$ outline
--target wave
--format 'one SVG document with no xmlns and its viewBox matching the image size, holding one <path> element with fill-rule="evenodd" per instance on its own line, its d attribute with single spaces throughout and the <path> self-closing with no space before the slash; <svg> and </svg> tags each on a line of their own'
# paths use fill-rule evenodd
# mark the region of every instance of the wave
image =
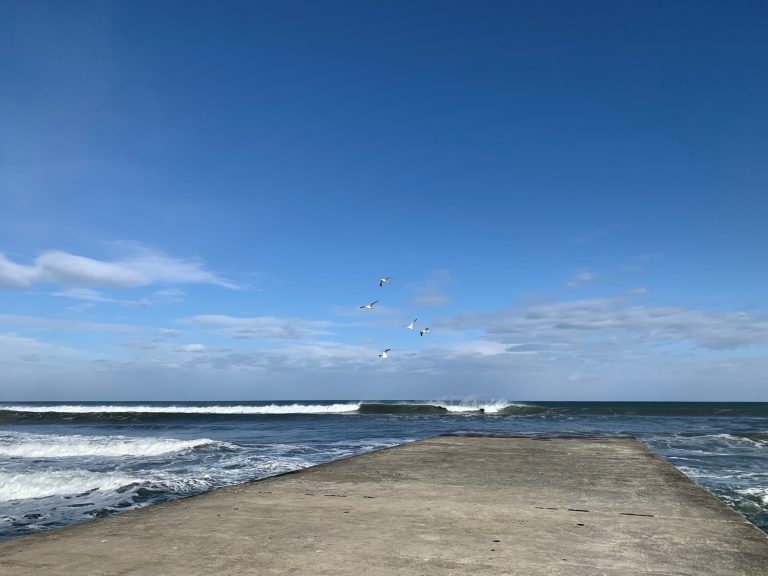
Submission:
<svg viewBox="0 0 768 576">
<path fill-rule="evenodd" d="M 511 404 L 500 410 L 499 414 L 514 415 L 532 415 L 536 414 L 557 415 L 620 416 L 697 417 L 726 417 L 745 416 L 768 417 L 768 403 L 762 402 L 751 403 L 747 402 L 734 403 L 704 402 L 548 402 Z"/>
<path fill-rule="evenodd" d="M 214 404 L 197 405 L 169 404 L 58 404 L 0 405 L 0 424 L 24 421 L 33 421 L 37 423 L 82 422 L 128 422 L 157 421 L 161 420 L 176 421 L 188 419 L 192 417 L 219 418 L 233 418 L 266 417 L 274 415 L 313 415 L 355 413 L 359 406 L 358 402 L 327 404 L 304 404 L 300 403 L 286 404 L 279 403 L 252 405 Z"/>
<path fill-rule="evenodd" d="M 54 436 L 30 434 L 15 434 L 10 436 L 0 437 L 0 456 L 30 458 L 102 457 L 151 457 L 203 448 L 235 450 L 237 446 L 224 442 L 207 439 L 181 440 L 164 438 L 136 438 L 120 436 Z"/>
<path fill-rule="evenodd" d="M 738 436 L 745 438 L 754 442 L 760 445 L 768 447 L 768 432 L 762 431 L 764 432 L 743 433 Z"/>
<path fill-rule="evenodd" d="M 338 402 L 313 404 L 295 403 L 278 403 L 255 405 L 191 405 L 87 404 L 20 405 L 0 405 L 0 422 L 24 420 L 49 421 L 128 420 L 132 421 L 143 420 L 185 418 L 189 416 L 224 417 L 242 416 L 352 414 L 435 414 L 499 413 L 509 404 L 505 403 L 468 404 L 400 402 Z"/>
<path fill-rule="evenodd" d="M 523 408 L 526 406 L 515 404 L 511 405 L 506 402 L 484 403 L 445 403 L 437 402 L 433 403 L 403 402 L 361 402 L 357 412 L 364 414 L 434 414 L 438 415 L 459 414 L 500 414 L 509 413 L 516 408 Z"/>
<path fill-rule="evenodd" d="M 118 473 L 99 473 L 80 470 L 73 471 L 56 471 L 14 474 L 0 471 L 0 501 L 10 501 L 26 499 L 41 498 L 52 496 L 90 494 L 97 491 L 107 492 L 116 491 L 120 492 L 142 483 L 143 480 Z"/>
<path fill-rule="evenodd" d="M 688 435 L 689 440 L 701 439 L 704 440 L 723 440 L 727 442 L 748 443 L 754 446 L 761 447 L 768 446 L 768 433 L 764 432 L 753 432 L 751 433 L 732 433 L 734 434 L 725 433 L 705 435 Z"/>
<path fill-rule="evenodd" d="M 196 406 L 174 405 L 94 405 L 90 404 L 76 405 L 4 405 L 1 411 L 8 412 L 48 414 L 52 413 L 61 414 L 175 414 L 220 414 L 227 415 L 250 414 L 315 414 L 352 412 L 358 409 L 359 402 L 352 403 L 316 404 L 297 404 L 241 405 L 216 405 Z"/>
<path fill-rule="evenodd" d="M 750 487 L 748 488 L 738 489 L 735 491 L 743 496 L 748 497 L 756 500 L 763 506 L 768 506 L 768 487 Z"/>
<path fill-rule="evenodd" d="M 768 403 L 698 403 L 668 402 L 531 402 L 515 403 L 504 401 L 488 402 L 393 401 L 354 401 L 356 402 L 276 403 L 209 404 L 201 403 L 190 404 L 152 403 L 100 404 L 94 403 L 72 404 L 0 404 L 0 423 L 33 420 L 37 422 L 62 421 L 135 421 L 169 419 L 181 419 L 197 416 L 212 418 L 251 417 L 302 415 L 379 414 L 406 415 L 410 414 L 435 415 L 479 414 L 502 416 L 604 415 L 609 416 L 631 415 L 642 416 L 712 416 L 716 417 L 745 416 L 768 417 Z"/>
<path fill-rule="evenodd" d="M 692 432 L 649 436 L 645 439 L 653 445 L 659 445 L 668 448 L 674 448 L 693 453 L 697 452 L 716 455 L 723 455 L 715 450 L 716 447 L 736 447 L 768 448 L 768 432 L 743 432 L 708 434 L 700 434 Z"/>
<path fill-rule="evenodd" d="M 444 406 L 429 404 L 400 404 L 378 403 L 361 403 L 357 411 L 362 414 L 447 414 L 448 410 Z"/>
</svg>

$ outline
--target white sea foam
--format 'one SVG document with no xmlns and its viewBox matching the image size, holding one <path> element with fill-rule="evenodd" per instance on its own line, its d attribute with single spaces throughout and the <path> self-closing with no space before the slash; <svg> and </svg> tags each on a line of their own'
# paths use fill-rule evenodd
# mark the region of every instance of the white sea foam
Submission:
<svg viewBox="0 0 768 576">
<path fill-rule="evenodd" d="M 298 404 L 240 405 L 182 406 L 130 405 L 0 405 L 0 409 L 19 412 L 42 413 L 83 414 L 94 413 L 145 413 L 168 414 L 313 414 L 354 412 L 361 406 L 359 402 L 352 403 L 318 404 Z"/>
<path fill-rule="evenodd" d="M 507 407 L 514 404 L 507 402 L 479 403 L 461 404 L 439 403 L 435 404 L 445 408 L 450 412 L 460 413 L 465 412 L 476 412 L 482 409 L 487 414 L 497 413 Z"/>
<path fill-rule="evenodd" d="M 0 471 L 0 501 L 7 501 L 38 498 L 57 495 L 72 495 L 95 491 L 113 491 L 125 486 L 142 482 L 141 479 L 117 473 L 98 473 L 81 470 L 72 471 L 52 471 L 29 473 L 11 473 Z"/>
<path fill-rule="evenodd" d="M 43 435 L 20 433 L 0 435 L 0 456 L 30 458 L 100 457 L 149 457 L 184 451 L 206 446 L 235 449 L 235 445 L 208 439 L 181 440 L 165 438 L 139 438 L 120 436 Z"/>
<path fill-rule="evenodd" d="M 768 506 L 768 487 L 751 487 L 749 488 L 739 489 L 735 491 L 745 496 L 750 496 L 758 498 L 764 506 Z"/>
</svg>

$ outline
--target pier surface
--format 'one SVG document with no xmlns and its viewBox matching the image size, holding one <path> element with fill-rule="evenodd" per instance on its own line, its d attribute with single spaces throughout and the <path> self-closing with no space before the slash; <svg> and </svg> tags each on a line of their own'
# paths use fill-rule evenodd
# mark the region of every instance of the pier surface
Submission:
<svg viewBox="0 0 768 576">
<path fill-rule="evenodd" d="M 768 575 L 768 537 L 639 442 L 628 438 L 551 438 L 547 439 L 443 436 L 204 494 L 0 544 L 0 573 L 12 575 L 152 575 L 327 575 L 331 576 L 392 575 L 516 575 L 535 576 Z"/>
</svg>

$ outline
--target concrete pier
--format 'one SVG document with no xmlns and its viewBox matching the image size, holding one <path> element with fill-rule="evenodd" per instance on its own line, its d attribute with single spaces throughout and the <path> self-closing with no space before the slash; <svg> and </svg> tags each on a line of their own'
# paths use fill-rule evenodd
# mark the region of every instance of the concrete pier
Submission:
<svg viewBox="0 0 768 576">
<path fill-rule="evenodd" d="M 607 439 L 448 437 L 435 438 L 123 514 L 0 544 L 0 573 L 17 576 L 160 575 L 325 575 L 334 576 L 425 575 L 625 576 L 672 575 L 768 575 L 768 537 L 640 443 L 628 438 Z"/>
</svg>

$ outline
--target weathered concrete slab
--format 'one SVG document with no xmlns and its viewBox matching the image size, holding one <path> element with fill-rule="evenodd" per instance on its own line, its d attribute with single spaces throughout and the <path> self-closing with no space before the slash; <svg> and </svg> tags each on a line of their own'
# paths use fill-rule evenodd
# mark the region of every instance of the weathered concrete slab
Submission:
<svg viewBox="0 0 768 576">
<path fill-rule="evenodd" d="M 438 437 L 432 439 L 83 524 L 0 544 L 0 574 L 35 575 L 295 575 L 518 575 L 532 576 L 739 575 L 764 576 L 768 573 L 768 537 L 633 439 L 554 439 Z"/>
</svg>

